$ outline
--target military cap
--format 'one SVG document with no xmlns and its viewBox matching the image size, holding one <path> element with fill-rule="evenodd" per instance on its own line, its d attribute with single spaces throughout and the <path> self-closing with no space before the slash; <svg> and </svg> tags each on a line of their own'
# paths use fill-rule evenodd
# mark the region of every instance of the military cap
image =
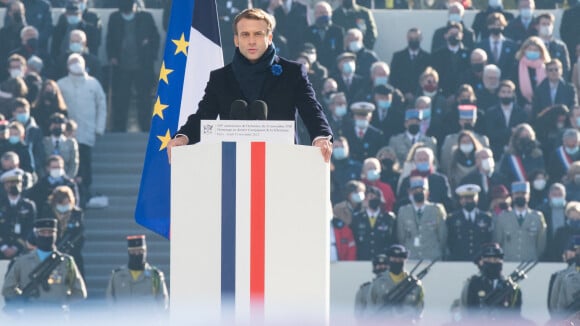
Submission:
<svg viewBox="0 0 580 326">
<path fill-rule="evenodd" d="M 367 102 L 356 102 L 350 105 L 350 109 L 355 115 L 358 114 L 365 115 L 369 113 L 371 113 L 375 110 L 375 106 L 373 103 Z"/>
<path fill-rule="evenodd" d="M 56 231 L 57 229 L 57 223 L 58 223 L 56 219 L 45 218 L 43 219 L 37 219 L 34 223 L 34 228 L 35 230 L 48 229 Z"/>
<path fill-rule="evenodd" d="M 127 236 L 128 248 L 129 249 L 137 249 L 146 248 L 146 246 L 145 235 L 134 235 L 130 236 Z"/>
<path fill-rule="evenodd" d="M 5 183 L 3 182 L 13 181 L 17 181 L 21 182 L 23 178 L 23 174 L 22 170 L 18 169 L 15 168 L 5 172 L 0 176 L 0 182 Z"/>
<path fill-rule="evenodd" d="M 478 185 L 472 184 L 465 184 L 458 187 L 457 187 L 455 191 L 458 196 L 473 196 L 478 194 L 481 190 L 481 189 Z"/>
<path fill-rule="evenodd" d="M 345 59 L 349 59 L 356 60 L 356 54 L 348 52 L 344 52 L 337 56 L 337 63 L 341 63 L 339 62 Z"/>
<path fill-rule="evenodd" d="M 509 193 L 507 189 L 504 185 L 497 185 L 493 187 L 491 193 L 491 198 L 492 200 L 495 199 L 507 197 L 509 196 Z"/>
<path fill-rule="evenodd" d="M 459 119 L 472 120 L 476 118 L 477 107 L 475 105 L 471 104 L 464 104 L 458 106 L 459 115 Z"/>
<path fill-rule="evenodd" d="M 66 4 L 66 11 L 67 13 L 71 13 L 80 12 L 80 8 L 77 1 L 72 1 L 68 0 Z"/>
<path fill-rule="evenodd" d="M 503 250 L 499 244 L 494 242 L 495 243 L 489 243 L 483 244 L 480 253 L 480 258 L 488 257 L 495 258 L 499 258 L 503 259 L 504 255 L 504 251 Z"/>
<path fill-rule="evenodd" d="M 409 180 L 410 188 L 410 189 L 419 188 L 429 189 L 428 181 L 427 179 L 421 176 L 411 176 Z"/>
<path fill-rule="evenodd" d="M 423 118 L 423 114 L 422 110 L 414 109 L 409 109 L 405 111 L 405 120 L 409 120 L 414 119 L 422 120 Z"/>
<path fill-rule="evenodd" d="M 394 91 L 393 87 L 386 85 L 378 85 L 373 88 L 373 92 L 374 94 L 383 95 L 388 95 L 394 93 Z"/>
<path fill-rule="evenodd" d="M 409 253 L 405 246 L 398 244 L 394 244 L 396 245 L 392 245 L 387 249 L 386 254 L 389 257 L 393 257 L 408 258 L 409 254 Z"/>
<path fill-rule="evenodd" d="M 61 113 L 54 113 L 50 116 L 49 121 L 51 123 L 55 123 L 60 124 L 65 123 L 67 122 L 67 118 Z"/>
<path fill-rule="evenodd" d="M 513 182 L 511 186 L 511 192 L 514 193 L 522 192 L 529 193 L 530 191 L 530 187 L 529 182 L 515 181 L 517 182 Z"/>
<path fill-rule="evenodd" d="M 388 260 L 387 255 L 383 254 L 378 254 L 373 258 L 372 262 L 373 268 L 373 273 L 378 274 L 383 272 L 387 270 Z"/>
</svg>

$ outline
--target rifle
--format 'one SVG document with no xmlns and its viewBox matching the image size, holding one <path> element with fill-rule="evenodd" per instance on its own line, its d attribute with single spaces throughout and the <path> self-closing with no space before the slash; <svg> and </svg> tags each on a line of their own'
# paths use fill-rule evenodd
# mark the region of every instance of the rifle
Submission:
<svg viewBox="0 0 580 326">
<path fill-rule="evenodd" d="M 20 295 L 25 301 L 32 297 L 38 297 L 40 294 L 39 289 L 40 285 L 45 291 L 49 289 L 48 278 L 52 272 L 60 263 L 64 261 L 64 256 L 58 253 L 53 251 L 44 261 L 37 266 L 35 268 L 28 276 L 30 281 L 25 287 L 20 290 Z"/>
<path fill-rule="evenodd" d="M 528 261 L 520 263 L 512 273 L 508 277 L 503 283 L 504 287 L 499 287 L 492 291 L 487 296 L 482 299 L 483 304 L 486 306 L 496 306 L 500 304 L 507 296 L 514 292 L 517 288 L 518 282 L 526 278 L 528 273 L 538 264 L 538 260 L 534 261 Z"/>
<path fill-rule="evenodd" d="M 397 305 L 401 304 L 406 296 L 414 290 L 417 286 L 421 285 L 421 280 L 426 276 L 430 269 L 439 259 L 435 259 L 415 276 L 414 277 L 413 272 L 421 265 L 423 260 L 420 260 L 411 271 L 407 277 L 398 284 L 390 291 L 384 295 L 384 305 Z"/>
<path fill-rule="evenodd" d="M 78 246 L 80 241 L 82 240 L 83 234 L 82 230 L 78 230 L 74 232 L 66 232 L 62 238 L 60 239 L 56 245 L 59 252 L 69 254 L 74 248 Z"/>
</svg>

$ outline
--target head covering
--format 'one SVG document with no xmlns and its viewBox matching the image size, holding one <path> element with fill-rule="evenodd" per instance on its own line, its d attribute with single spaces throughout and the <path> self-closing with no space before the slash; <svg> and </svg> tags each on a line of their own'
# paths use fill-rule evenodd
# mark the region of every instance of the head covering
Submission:
<svg viewBox="0 0 580 326">
<path fill-rule="evenodd" d="M 80 8 L 77 1 L 67 1 L 66 8 L 66 12 L 69 13 L 76 13 L 80 12 Z"/>
<path fill-rule="evenodd" d="M 356 54 L 348 52 L 344 52 L 337 56 L 337 63 L 339 63 L 344 59 L 349 59 L 356 60 Z"/>
<path fill-rule="evenodd" d="M 17 181 L 21 182 L 23 178 L 23 171 L 19 169 L 11 169 L 11 170 L 4 172 L 0 177 L 0 182 L 5 183 L 3 182 L 12 181 Z"/>
<path fill-rule="evenodd" d="M 515 181 L 517 182 L 513 182 L 511 186 L 511 191 L 512 193 L 516 193 L 520 192 L 529 193 L 530 191 L 530 186 L 529 182 Z"/>
<path fill-rule="evenodd" d="M 375 87 L 374 86 L 373 92 L 374 94 L 379 95 L 388 95 L 394 93 L 394 88 L 388 85 L 379 85 Z"/>
<path fill-rule="evenodd" d="M 56 231 L 57 229 L 57 220 L 55 219 L 43 218 L 45 219 L 37 219 L 34 223 L 34 230 L 36 231 L 44 229 L 47 229 Z"/>
<path fill-rule="evenodd" d="M 492 200 L 495 199 L 507 197 L 509 196 L 509 193 L 507 189 L 504 185 L 497 185 L 493 187 L 491 193 L 491 198 Z"/>
<path fill-rule="evenodd" d="M 409 180 L 410 187 L 408 188 L 412 189 L 417 188 L 422 188 L 427 189 L 429 188 L 427 179 L 421 176 L 411 176 Z"/>
<path fill-rule="evenodd" d="M 387 249 L 386 254 L 386 256 L 391 257 L 408 258 L 409 254 L 409 253 L 405 246 L 398 244 L 394 244 L 396 245 L 392 245 Z"/>
<path fill-rule="evenodd" d="M 409 109 L 405 111 L 405 120 L 415 119 L 422 120 L 423 118 L 423 114 L 422 110 L 414 109 Z"/>
<path fill-rule="evenodd" d="M 128 248 L 129 249 L 145 249 L 146 247 L 145 235 L 133 235 L 131 236 L 127 236 Z"/>
<path fill-rule="evenodd" d="M 365 115 L 369 113 L 371 113 L 375 110 L 375 106 L 373 103 L 367 102 L 356 102 L 352 104 L 351 104 L 350 108 L 353 113 L 354 114 L 358 114 Z"/>
<path fill-rule="evenodd" d="M 478 185 L 472 184 L 465 184 L 458 187 L 457 187 L 455 191 L 458 196 L 473 196 L 478 194 L 481 190 L 481 189 Z"/>
<path fill-rule="evenodd" d="M 504 251 L 498 243 L 485 243 L 487 244 L 483 244 L 480 253 L 480 258 L 488 257 L 495 258 L 499 258 L 503 259 L 504 255 Z"/>
</svg>

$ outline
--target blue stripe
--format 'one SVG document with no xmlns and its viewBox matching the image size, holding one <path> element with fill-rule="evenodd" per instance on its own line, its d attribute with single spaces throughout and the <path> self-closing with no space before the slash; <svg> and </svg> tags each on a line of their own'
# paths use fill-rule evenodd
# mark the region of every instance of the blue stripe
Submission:
<svg viewBox="0 0 580 326">
<path fill-rule="evenodd" d="M 217 45 L 221 47 L 220 34 L 218 21 L 217 17 L 218 17 L 216 5 L 215 1 L 201 0 L 195 0 L 194 7 L 192 23 L 192 28 L 198 31 L 208 39 Z"/>
<path fill-rule="evenodd" d="M 235 260 L 236 254 L 235 250 L 236 238 L 236 142 L 222 142 L 222 191 L 221 210 L 222 214 L 221 218 L 222 222 L 221 235 L 221 298 L 222 302 L 226 301 L 230 304 L 234 304 L 235 294 Z"/>
</svg>

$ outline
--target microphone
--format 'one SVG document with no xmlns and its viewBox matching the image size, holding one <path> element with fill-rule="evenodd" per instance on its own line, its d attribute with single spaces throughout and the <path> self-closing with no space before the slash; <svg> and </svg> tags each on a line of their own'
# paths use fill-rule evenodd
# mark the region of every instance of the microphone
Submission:
<svg viewBox="0 0 580 326">
<path fill-rule="evenodd" d="M 268 106 L 264 101 L 260 100 L 255 100 L 257 101 L 252 102 L 249 108 L 249 113 L 250 119 L 255 120 L 267 120 L 268 112 Z"/>
<path fill-rule="evenodd" d="M 230 117 L 229 115 L 230 120 L 248 120 L 248 113 L 247 106 L 248 106 L 246 101 L 239 99 L 236 100 L 231 103 L 230 113 Z"/>
</svg>

